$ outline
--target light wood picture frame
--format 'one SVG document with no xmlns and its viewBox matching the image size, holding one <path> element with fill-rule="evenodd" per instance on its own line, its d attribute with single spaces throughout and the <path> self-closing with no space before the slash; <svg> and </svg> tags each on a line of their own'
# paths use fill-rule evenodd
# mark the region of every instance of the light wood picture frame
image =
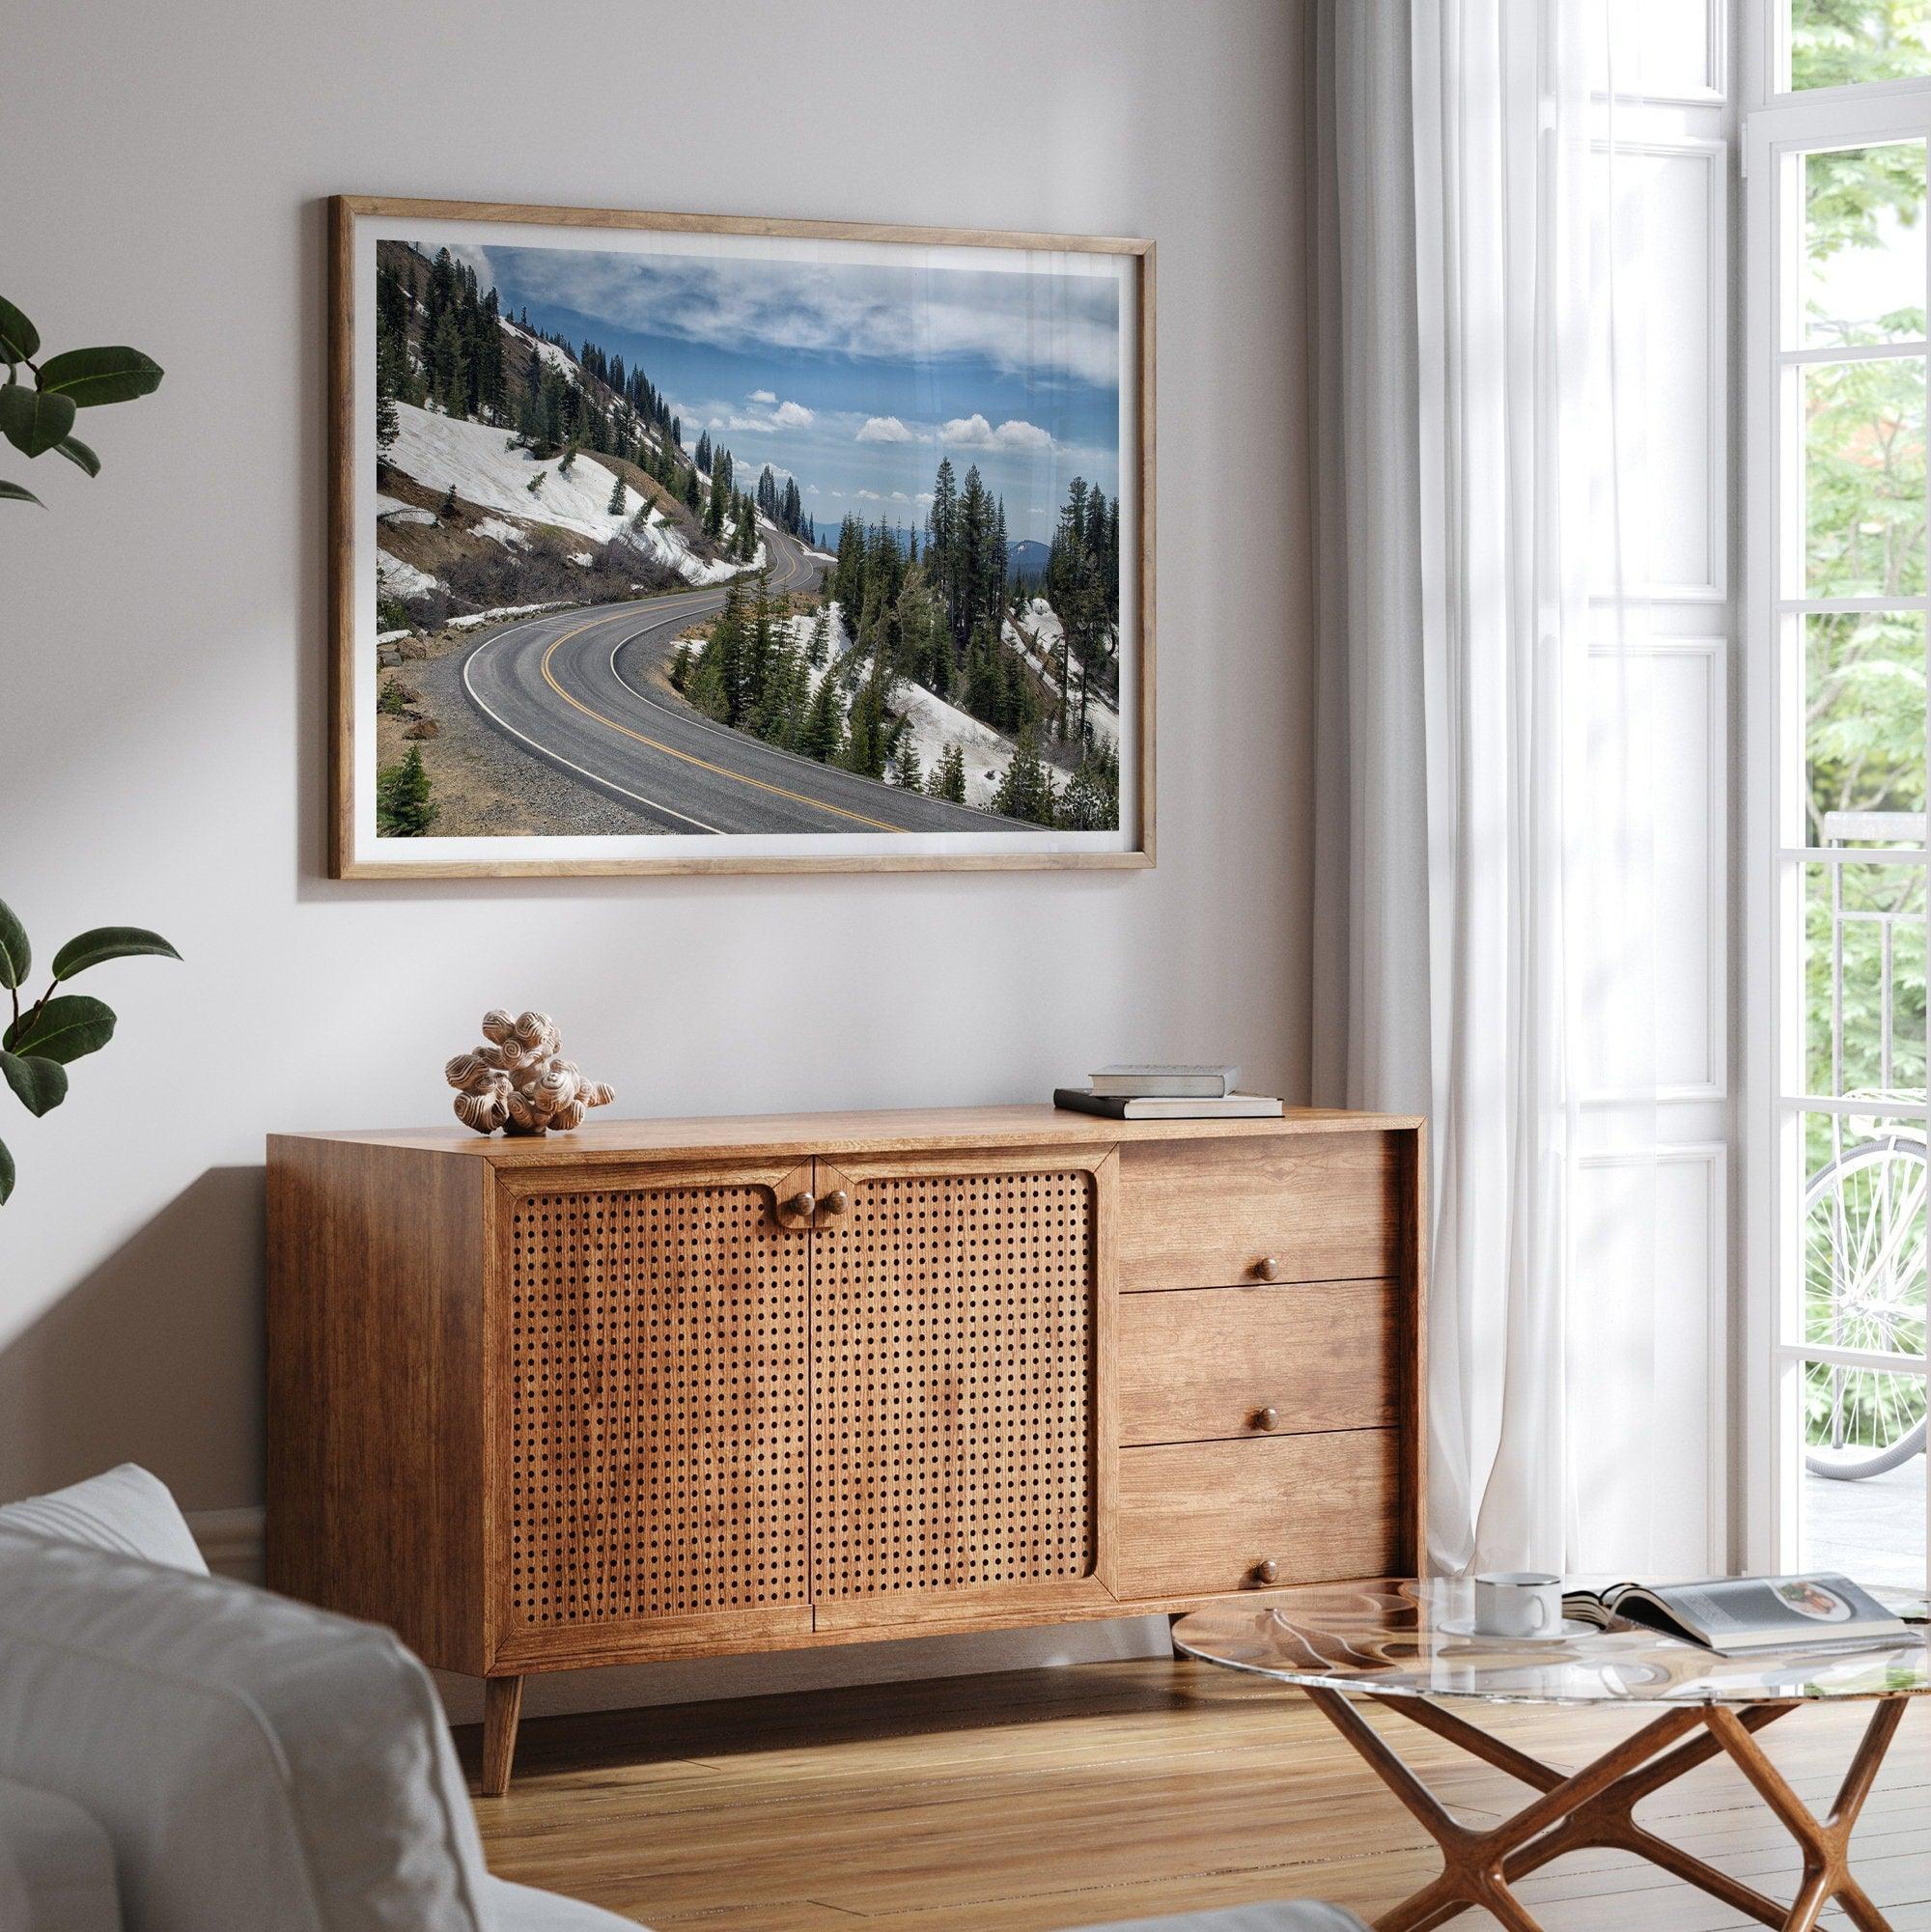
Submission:
<svg viewBox="0 0 1931 1932">
<path fill-rule="evenodd" d="M 330 202 L 331 877 L 344 878 L 1148 867 L 1155 856 L 1155 248 L 1149 239 L 346 196 Z"/>
</svg>

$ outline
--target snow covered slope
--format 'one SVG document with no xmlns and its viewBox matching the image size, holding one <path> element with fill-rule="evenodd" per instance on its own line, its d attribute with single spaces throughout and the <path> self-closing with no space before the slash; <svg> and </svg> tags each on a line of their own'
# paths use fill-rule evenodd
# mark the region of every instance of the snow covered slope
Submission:
<svg viewBox="0 0 1931 1932">
<path fill-rule="evenodd" d="M 694 584 L 720 581 L 733 574 L 733 566 L 695 557 L 675 527 L 652 519 L 642 530 L 630 527 L 643 502 L 635 489 L 626 488 L 622 513 L 609 510 L 617 472 L 580 452 L 565 476 L 554 459 L 538 459 L 500 427 L 455 419 L 411 405 L 397 404 L 399 434 L 385 460 L 396 470 L 436 492 L 453 488 L 461 501 L 508 519 L 550 525 L 604 543 L 624 539 L 644 554 L 664 563 Z M 486 524 L 477 526 L 507 544 L 511 537 Z M 540 473 L 543 480 L 533 491 L 529 484 Z"/>
</svg>

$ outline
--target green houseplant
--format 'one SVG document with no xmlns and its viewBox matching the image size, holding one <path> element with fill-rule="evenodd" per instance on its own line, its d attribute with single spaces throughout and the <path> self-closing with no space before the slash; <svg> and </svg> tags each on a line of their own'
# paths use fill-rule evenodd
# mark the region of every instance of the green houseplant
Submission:
<svg viewBox="0 0 1931 1932">
<path fill-rule="evenodd" d="M 7 380 L 0 388 L 0 434 L 29 459 L 56 450 L 91 477 L 98 474 L 100 463 L 93 449 L 70 434 L 79 409 L 136 399 L 156 389 L 162 378 L 162 368 L 143 352 L 122 345 L 70 350 L 42 359 L 39 330 L 15 305 L 0 296 L 0 356 L 7 363 Z M 0 499 L 39 504 L 40 499 L 22 486 L 0 477 Z M 32 382 L 20 380 L 23 369 Z"/>
<path fill-rule="evenodd" d="M 79 972 L 115 958 L 143 954 L 180 958 L 172 944 L 155 933 L 136 927 L 96 927 L 73 938 L 54 955 L 46 991 L 22 1006 L 22 993 L 33 962 L 27 934 L 17 916 L 0 901 L 0 987 L 8 995 L 12 1012 L 0 1039 L 0 1076 L 31 1114 L 42 1116 L 66 1099 L 70 1063 L 104 1047 L 114 1032 L 116 1015 L 100 999 L 59 991 Z M 89 446 L 70 434 L 78 409 L 136 399 L 157 388 L 164 372 L 150 356 L 125 346 L 79 349 L 42 358 L 39 330 L 15 305 L 0 297 L 0 356 L 7 364 L 7 380 L 0 387 L 0 435 L 30 460 L 55 450 L 91 477 L 98 474 L 100 462 Z M 0 1205 L 10 1197 L 16 1178 L 14 1160 L 0 1140 Z M 21 486 L 0 477 L 0 499 L 40 504 L 40 498 Z"/>
</svg>

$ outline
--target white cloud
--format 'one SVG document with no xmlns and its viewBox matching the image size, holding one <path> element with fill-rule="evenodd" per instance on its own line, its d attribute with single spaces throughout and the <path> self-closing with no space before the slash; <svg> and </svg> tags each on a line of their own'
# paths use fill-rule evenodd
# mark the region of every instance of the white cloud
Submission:
<svg viewBox="0 0 1931 1932">
<path fill-rule="evenodd" d="M 922 491 L 915 494 L 912 500 L 915 505 L 926 506 L 932 505 L 936 500 L 932 491 Z"/>
<path fill-rule="evenodd" d="M 786 401 L 773 411 L 750 414 L 731 410 L 724 425 L 733 433 L 768 434 L 808 428 L 815 419 L 814 411 L 794 401 Z"/>
<path fill-rule="evenodd" d="M 882 501 L 885 500 L 879 491 L 868 489 L 860 489 L 852 493 L 856 499 L 870 501 Z"/>
<path fill-rule="evenodd" d="M 994 429 L 984 415 L 976 412 L 969 417 L 951 419 L 940 427 L 939 441 L 956 447 L 1011 450 L 1047 449 L 1053 445 L 1049 433 L 1036 425 L 1020 419 L 1009 419 Z"/>
<path fill-rule="evenodd" d="M 777 400 L 775 393 L 768 389 L 760 389 L 749 392 L 747 400 L 754 404 L 768 406 L 774 404 Z"/>
<path fill-rule="evenodd" d="M 1052 272 L 868 266 L 638 254 L 616 246 L 600 250 L 519 249 L 505 266 L 521 298 L 546 300 L 584 315 L 742 352 L 751 344 L 899 362 L 979 358 L 1010 373 L 1062 375 L 1109 388 L 1120 380 L 1120 282 L 1112 272 Z"/>
<path fill-rule="evenodd" d="M 891 494 L 891 500 L 899 502 L 906 502 L 910 500 L 905 491 L 896 490 Z"/>
<path fill-rule="evenodd" d="M 858 431 L 855 439 L 859 442 L 893 443 L 909 443 L 916 440 L 914 434 L 896 416 L 869 416 Z"/>
</svg>

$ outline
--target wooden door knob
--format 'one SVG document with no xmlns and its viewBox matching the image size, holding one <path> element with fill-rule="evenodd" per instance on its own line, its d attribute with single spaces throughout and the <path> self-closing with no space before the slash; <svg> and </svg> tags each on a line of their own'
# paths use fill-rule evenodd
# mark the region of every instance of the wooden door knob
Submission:
<svg viewBox="0 0 1931 1932">
<path fill-rule="evenodd" d="M 1271 1254 L 1260 1258 L 1254 1265 L 1253 1273 L 1262 1280 L 1271 1281 L 1277 1279 L 1280 1272 L 1280 1265 L 1277 1258 Z"/>
<path fill-rule="evenodd" d="M 803 1219 L 810 1219 L 818 1204 L 816 1198 L 812 1192 L 805 1190 L 795 1194 L 785 1205 L 788 1212 Z"/>
<path fill-rule="evenodd" d="M 1271 1557 L 1263 1559 L 1254 1566 L 1253 1575 L 1256 1582 L 1264 1585 L 1271 1585 L 1278 1580 L 1279 1570 L 1276 1561 Z"/>
<path fill-rule="evenodd" d="M 822 1197 L 820 1205 L 826 1214 L 835 1216 L 845 1213 L 850 1204 L 849 1193 L 841 1189 L 832 1190 Z"/>
<path fill-rule="evenodd" d="M 1277 1427 L 1279 1419 L 1278 1411 L 1270 1405 L 1259 1410 L 1254 1416 L 1253 1423 L 1256 1428 L 1263 1431 L 1273 1431 Z"/>
</svg>

